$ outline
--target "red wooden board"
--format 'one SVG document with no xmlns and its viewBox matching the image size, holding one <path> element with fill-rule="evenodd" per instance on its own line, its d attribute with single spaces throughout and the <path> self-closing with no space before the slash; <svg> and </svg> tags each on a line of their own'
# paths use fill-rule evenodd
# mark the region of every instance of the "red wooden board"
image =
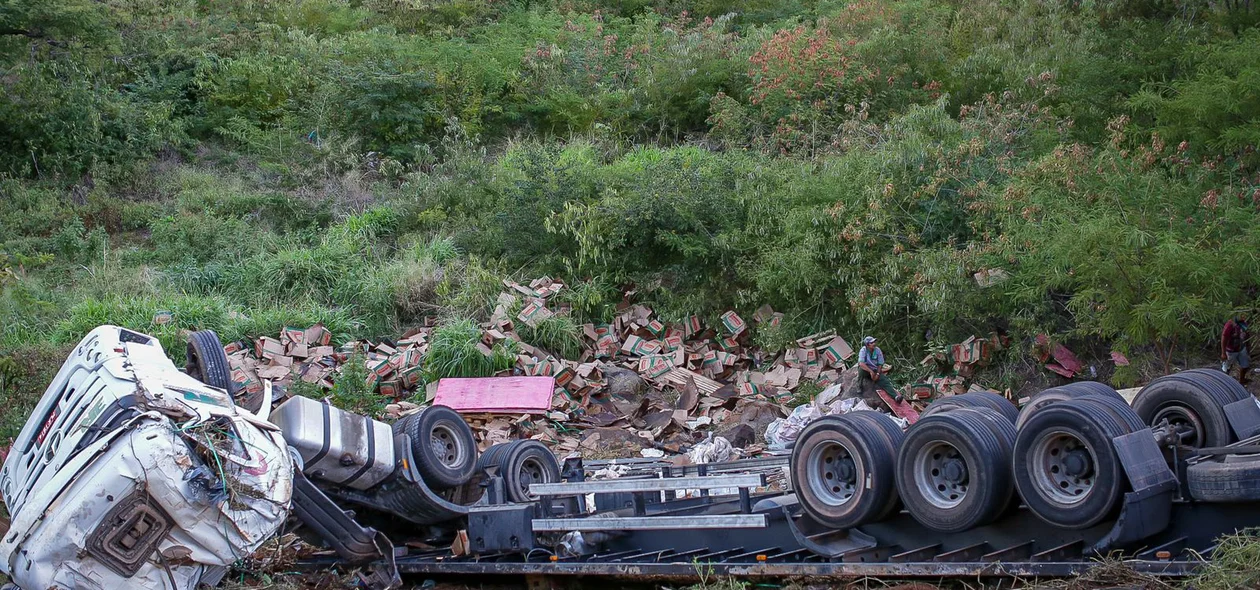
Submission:
<svg viewBox="0 0 1260 590">
<path fill-rule="evenodd" d="M 876 392 L 895 415 L 906 420 L 909 424 L 913 425 L 919 418 L 919 414 L 908 401 L 896 402 L 893 397 L 881 389 L 877 389 Z"/>
<path fill-rule="evenodd" d="M 543 413 L 550 410 L 555 384 L 554 378 L 549 376 L 534 376 L 530 377 L 450 378 L 440 379 L 434 401 L 434 405 L 444 405 L 462 413 Z"/>
</svg>

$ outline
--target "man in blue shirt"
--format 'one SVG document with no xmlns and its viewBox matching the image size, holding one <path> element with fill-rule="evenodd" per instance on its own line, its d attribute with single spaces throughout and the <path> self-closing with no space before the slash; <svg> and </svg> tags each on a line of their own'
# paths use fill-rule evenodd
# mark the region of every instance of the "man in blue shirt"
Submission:
<svg viewBox="0 0 1260 590">
<path fill-rule="evenodd" d="M 876 338 L 867 335 L 862 342 L 863 346 L 860 350 L 858 359 L 864 381 L 868 380 L 873 383 L 875 388 L 883 390 L 897 401 L 901 401 L 901 397 L 892 383 L 884 373 L 883 368 L 885 358 L 882 352 L 876 345 Z"/>
</svg>

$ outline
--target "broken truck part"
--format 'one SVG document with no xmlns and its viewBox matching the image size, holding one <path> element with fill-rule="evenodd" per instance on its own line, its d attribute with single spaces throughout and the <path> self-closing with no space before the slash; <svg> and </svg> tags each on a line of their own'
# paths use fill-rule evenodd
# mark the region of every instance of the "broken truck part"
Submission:
<svg viewBox="0 0 1260 590">
<path fill-rule="evenodd" d="M 104 326 L 93 330 L 71 353 L 20 434 L 0 473 L 0 493 L 13 519 L 10 529 L 0 541 L 0 569 L 22 588 L 193 588 L 198 582 L 215 584 L 232 564 L 275 534 L 287 518 L 293 486 L 293 462 L 279 430 L 263 418 L 236 409 L 227 392 L 208 386 L 179 371 L 165 355 L 157 339 L 116 327 Z"/>
<path fill-rule="evenodd" d="M 1152 382 L 1130 408 L 1114 391 L 1097 384 L 1047 392 L 1049 399 L 1028 406 L 1017 430 L 1015 413 L 992 407 L 993 397 L 971 394 L 952 397 L 903 433 L 886 414 L 859 411 L 815 420 L 800 434 L 789 462 L 795 493 L 758 492 L 764 480 L 755 475 L 716 474 L 721 464 L 676 469 L 662 464 L 647 478 L 628 472 L 610 481 L 587 481 L 579 459 L 565 463 L 565 482 L 530 486 L 538 501 L 531 508 L 512 503 L 472 507 L 468 523 L 469 555 L 437 551 L 398 558 L 401 572 L 423 574 L 626 575 L 775 577 L 821 575 L 908 577 L 975 576 L 1074 576 L 1086 571 L 1099 556 L 1118 558 L 1137 571 L 1168 576 L 1188 575 L 1213 555 L 1218 537 L 1260 524 L 1260 407 L 1248 393 L 1211 371 L 1188 371 Z M 739 494 L 719 496 L 703 492 L 738 487 Z M 1228 426 L 1223 436 L 1214 429 L 1218 417 Z M 593 493 L 598 513 L 583 503 Z M 1222 446 L 1207 446 L 1218 435 L 1226 437 Z"/>
<path fill-rule="evenodd" d="M 338 557 L 310 559 L 305 566 L 367 565 L 361 583 L 374 589 L 396 586 L 401 573 L 426 574 L 742 576 L 1063 576 L 1080 574 L 1099 556 L 1119 557 L 1138 572 L 1185 576 L 1211 557 L 1218 537 L 1260 523 L 1260 405 L 1233 381 L 1213 371 L 1192 370 L 1155 380 L 1137 394 L 1132 407 L 1107 386 L 1078 384 L 1046 391 L 1019 412 L 1002 397 L 978 391 L 940 399 L 905 429 L 886 414 L 861 410 L 813 420 L 799 433 L 789 456 L 679 467 L 647 459 L 611 462 L 560 461 L 537 441 L 509 441 L 479 453 L 468 424 L 450 408 L 432 405 L 389 426 L 303 398 L 286 399 L 266 420 L 234 406 L 229 392 L 177 371 L 151 337 L 108 326 L 92 331 L 63 367 L 0 471 L 0 490 L 15 519 L 0 543 L 0 568 L 22 588 L 187 588 L 216 582 L 233 562 L 279 531 L 287 516 L 305 540 L 334 550 Z M 199 354 L 195 374 L 214 382 L 215 355 Z M 769 489 L 770 473 L 788 473 L 789 489 Z"/>
</svg>

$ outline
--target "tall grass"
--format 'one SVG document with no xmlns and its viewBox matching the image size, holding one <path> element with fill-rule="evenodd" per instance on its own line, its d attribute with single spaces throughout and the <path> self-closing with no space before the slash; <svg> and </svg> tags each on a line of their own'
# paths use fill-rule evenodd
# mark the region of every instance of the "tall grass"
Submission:
<svg viewBox="0 0 1260 590">
<path fill-rule="evenodd" d="M 481 336 L 481 332 L 477 325 L 469 320 L 460 320 L 438 326 L 433 332 L 424 362 L 423 374 L 426 382 L 433 382 L 444 377 L 483 377 L 490 376 L 497 372 L 511 368 L 515 362 L 516 349 L 510 340 L 493 347 L 491 355 L 487 356 L 477 346 Z"/>
<path fill-rule="evenodd" d="M 524 341 L 541 348 L 560 358 L 567 359 L 575 359 L 579 357 L 582 351 L 582 327 L 570 316 L 566 314 L 560 314 L 538 321 L 534 327 L 523 323 L 518 326 L 518 331 Z"/>
</svg>

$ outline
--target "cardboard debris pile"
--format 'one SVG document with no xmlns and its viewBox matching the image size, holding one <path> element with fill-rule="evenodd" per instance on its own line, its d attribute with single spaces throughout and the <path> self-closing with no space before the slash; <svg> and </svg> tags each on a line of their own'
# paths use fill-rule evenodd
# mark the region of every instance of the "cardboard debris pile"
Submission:
<svg viewBox="0 0 1260 590">
<path fill-rule="evenodd" d="M 263 336 L 251 342 L 235 342 L 225 345 L 233 381 L 245 392 L 251 394 L 261 391 L 263 379 L 285 388 L 298 380 L 330 390 L 344 370 L 344 366 L 356 352 L 362 352 L 368 374 L 368 384 L 385 397 L 400 400 L 421 383 L 421 362 L 427 350 L 428 328 L 418 330 L 395 342 L 370 343 L 354 341 L 337 348 L 331 346 L 332 334 L 322 323 L 306 328 L 284 328 L 277 338 Z"/>
<path fill-rule="evenodd" d="M 834 331 L 798 339 L 797 346 L 768 360 L 750 346 L 748 323 L 732 310 L 720 316 L 720 326 L 708 328 L 699 316 L 691 316 L 678 323 L 666 323 L 647 306 L 623 304 L 611 324 L 587 324 L 582 326 L 583 350 L 578 359 L 561 359 L 524 341 L 516 334 L 519 323 L 535 326 L 553 316 L 569 312 L 565 305 L 552 305 L 550 299 L 564 288 L 563 283 L 544 277 L 526 286 L 505 280 L 508 291 L 502 294 L 492 319 L 485 327 L 489 340 L 514 339 L 522 350 L 516 368 L 527 375 L 551 375 L 569 395 L 569 407 L 583 407 L 589 398 L 601 396 L 605 387 L 602 367 L 613 366 L 633 371 L 659 389 L 682 387 L 691 380 L 703 394 L 710 394 L 728 383 L 734 384 L 742 396 L 785 401 L 802 382 L 811 381 L 827 384 L 837 381 L 853 351 Z M 754 322 L 777 325 L 783 316 L 765 305 L 754 315 Z M 521 311 L 513 317 L 508 312 L 519 304 Z"/>
<path fill-rule="evenodd" d="M 971 379 L 978 370 L 987 366 L 995 353 L 1008 347 L 1010 343 L 1009 336 L 993 332 L 986 338 L 973 336 L 964 341 L 933 352 L 920 361 L 922 366 L 934 368 L 935 375 L 923 382 L 914 384 L 911 388 L 911 399 L 927 399 L 940 395 L 949 395 L 965 393 L 974 389 Z"/>
<path fill-rule="evenodd" d="M 564 358 L 520 336 L 571 311 L 558 295 L 567 287 L 562 281 L 542 277 L 527 284 L 505 281 L 490 321 L 481 325 L 480 353 L 492 356 L 496 346 L 510 340 L 518 352 L 514 366 L 495 377 L 546 377 L 554 379 L 550 407 L 520 412 L 519 404 L 465 411 L 483 447 L 518 438 L 533 438 L 548 443 L 561 452 L 602 452 L 622 446 L 636 453 L 646 447 L 677 454 L 716 433 L 748 454 L 756 453 L 768 424 L 789 414 L 784 404 L 804 382 L 827 386 L 839 383 L 855 350 L 833 330 L 801 338 L 786 350 L 772 356 L 752 345 L 750 324 L 734 311 L 725 312 L 712 327 L 697 315 L 669 323 L 645 305 L 623 302 L 611 323 L 582 325 L 579 358 Z M 412 329 L 400 341 L 351 342 L 334 349 L 331 333 L 320 324 L 306 328 L 286 328 L 277 336 L 226 345 L 233 378 L 247 392 L 260 391 L 264 379 L 283 387 L 300 380 L 330 390 L 355 352 L 362 353 L 371 384 L 381 395 L 395 401 L 387 409 L 393 417 L 416 410 L 417 404 L 433 402 L 439 383 L 423 383 L 422 368 L 433 326 Z M 777 326 L 784 316 L 765 305 L 751 317 L 752 324 Z M 982 356 L 990 349 L 981 346 L 975 354 Z"/>
</svg>

